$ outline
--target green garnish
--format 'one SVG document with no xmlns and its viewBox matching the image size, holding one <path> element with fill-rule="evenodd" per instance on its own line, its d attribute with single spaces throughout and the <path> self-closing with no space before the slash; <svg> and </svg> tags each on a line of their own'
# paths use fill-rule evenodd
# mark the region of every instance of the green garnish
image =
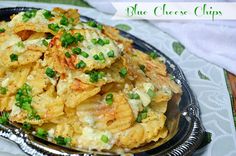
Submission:
<svg viewBox="0 0 236 156">
<path fill-rule="evenodd" d="M 47 47 L 48 46 L 48 42 L 44 39 L 43 41 L 42 39 L 42 44 Z"/>
<path fill-rule="evenodd" d="M 51 18 L 55 16 L 51 13 L 51 11 L 46 10 L 43 14 L 46 19 L 50 19 Z"/>
<path fill-rule="evenodd" d="M 8 124 L 9 117 L 9 113 L 7 112 L 3 112 L 1 116 L 0 117 L 0 124 L 6 125 L 7 124 Z"/>
<path fill-rule="evenodd" d="M 97 29 L 102 30 L 103 26 L 102 25 L 97 23 L 94 21 L 89 21 L 88 20 L 87 25 L 94 28 L 99 28 Z"/>
<path fill-rule="evenodd" d="M 23 48 L 25 47 L 24 43 L 21 41 L 17 43 L 17 46 Z"/>
<path fill-rule="evenodd" d="M 52 24 L 48 24 L 48 28 L 55 32 L 58 32 L 60 28 L 60 26 L 59 25 L 55 23 L 50 23 Z"/>
<path fill-rule="evenodd" d="M 70 145 L 68 144 L 70 143 L 72 139 L 70 138 L 65 138 L 61 136 L 57 136 L 59 137 L 55 137 L 54 139 L 56 143 L 56 144 L 64 146 Z"/>
<path fill-rule="evenodd" d="M 169 77 L 172 81 L 173 80 L 175 79 L 174 75 L 170 74 Z"/>
<path fill-rule="evenodd" d="M 152 59 L 156 59 L 158 56 L 159 55 L 155 52 L 151 52 L 149 55 Z"/>
<path fill-rule="evenodd" d="M 99 38 L 97 39 L 92 39 L 91 42 L 96 45 L 97 44 L 101 46 L 103 46 L 110 43 L 111 42 L 107 39 L 103 39 Z"/>
<path fill-rule="evenodd" d="M 105 61 L 105 57 L 103 53 L 101 51 L 99 54 L 96 54 L 92 57 L 96 60 Z"/>
<path fill-rule="evenodd" d="M 135 93 L 129 93 L 128 95 L 130 99 L 140 99 L 140 98 L 139 94 Z"/>
<path fill-rule="evenodd" d="M 101 137 L 101 141 L 105 143 L 108 143 L 109 142 L 109 138 L 105 135 L 102 135 Z"/>
<path fill-rule="evenodd" d="M 76 64 L 76 68 L 79 68 L 77 69 L 81 68 L 85 68 L 86 67 L 86 63 L 82 60 L 80 62 Z"/>
<path fill-rule="evenodd" d="M 32 100 L 32 96 L 31 93 L 32 89 L 28 84 L 24 84 L 20 89 L 18 89 L 15 97 L 16 101 L 16 104 L 15 105 L 28 112 L 28 118 L 30 119 L 34 119 L 39 120 L 41 116 L 37 115 L 37 113 L 33 108 L 31 105 Z"/>
<path fill-rule="evenodd" d="M 23 129 L 28 131 L 32 129 L 31 123 L 30 125 L 28 122 L 24 122 L 22 126 Z"/>
<path fill-rule="evenodd" d="M 52 78 L 56 76 L 56 72 L 52 69 L 48 67 L 45 72 L 45 73 L 48 77 Z"/>
<path fill-rule="evenodd" d="M 79 53 L 80 55 L 82 51 L 78 46 L 77 48 L 73 48 L 72 50 L 73 54 L 79 55 Z"/>
<path fill-rule="evenodd" d="M 72 34 L 65 32 L 64 32 L 60 39 L 62 43 L 63 48 L 64 47 L 67 47 L 72 44 L 76 41 L 76 39 Z"/>
<path fill-rule="evenodd" d="M 41 138 L 46 139 L 47 135 L 48 137 L 48 132 L 42 128 L 38 128 L 36 132 L 36 136 L 37 136 Z"/>
<path fill-rule="evenodd" d="M 98 80 L 103 78 L 105 75 L 105 73 L 100 71 L 93 70 L 86 73 L 87 74 L 90 76 L 90 82 L 94 83 L 97 82 L 98 82 Z"/>
<path fill-rule="evenodd" d="M 152 98 L 157 95 L 155 93 L 152 89 L 148 89 L 148 90 L 147 94 Z"/>
<path fill-rule="evenodd" d="M 81 42 L 85 39 L 84 36 L 79 33 L 77 33 L 73 36 L 75 36 L 77 43 L 78 41 Z"/>
<path fill-rule="evenodd" d="M 69 21 L 68 18 L 67 18 L 63 15 L 60 21 L 61 26 L 62 25 L 67 26 L 69 25 Z"/>
<path fill-rule="evenodd" d="M 139 113 L 136 119 L 136 122 L 141 123 L 143 119 L 147 118 L 147 113 L 148 111 L 146 107 L 142 110 L 144 111 L 139 112 Z"/>
<path fill-rule="evenodd" d="M 0 94 L 5 95 L 7 92 L 7 88 L 5 87 L 0 87 Z"/>
<path fill-rule="evenodd" d="M 13 54 L 10 55 L 10 58 L 11 62 L 18 61 L 18 55 L 13 53 Z"/>
<path fill-rule="evenodd" d="M 105 100 L 108 105 L 112 105 L 113 101 L 113 94 L 109 93 L 108 95 L 107 93 Z"/>
<path fill-rule="evenodd" d="M 127 69 L 124 67 L 122 67 L 119 73 L 122 78 L 125 78 L 127 74 Z"/>
<path fill-rule="evenodd" d="M 0 33 L 2 33 L 6 31 L 4 28 L 0 28 Z"/>
<path fill-rule="evenodd" d="M 67 58 L 71 58 L 71 54 L 68 52 L 66 52 L 65 55 Z"/>
<path fill-rule="evenodd" d="M 84 57 L 84 58 L 88 58 L 89 56 L 89 54 L 83 51 L 82 51 L 80 55 Z"/>
<path fill-rule="evenodd" d="M 139 68 L 145 73 L 146 72 L 145 67 L 146 69 L 145 65 L 141 65 L 143 64 L 139 65 Z"/>
<path fill-rule="evenodd" d="M 26 22 L 32 18 L 36 16 L 37 10 L 32 10 L 25 12 L 22 16 L 23 23 L 24 22 Z"/>
<path fill-rule="evenodd" d="M 114 57 L 114 51 L 112 50 L 108 52 L 107 55 L 109 57 Z"/>
</svg>

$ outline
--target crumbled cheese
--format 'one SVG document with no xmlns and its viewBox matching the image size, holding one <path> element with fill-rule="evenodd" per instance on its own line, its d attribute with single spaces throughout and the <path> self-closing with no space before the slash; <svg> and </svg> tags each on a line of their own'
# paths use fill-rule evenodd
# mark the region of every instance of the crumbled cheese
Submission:
<svg viewBox="0 0 236 156">
<path fill-rule="evenodd" d="M 149 89 L 154 90 L 155 88 L 153 84 L 151 83 L 143 83 L 143 85 L 144 89 L 147 93 Z"/>
<path fill-rule="evenodd" d="M 7 78 L 3 80 L 1 84 L 2 87 L 7 87 L 9 83 L 9 80 L 11 79 Z"/>
<path fill-rule="evenodd" d="M 141 100 L 144 107 L 148 106 L 151 102 L 151 99 L 149 95 L 145 92 L 141 90 L 138 90 L 136 91 L 138 95 L 139 94 Z"/>
<path fill-rule="evenodd" d="M 50 129 L 49 131 L 48 129 L 48 137 L 53 138 L 54 136 L 55 129 L 54 131 L 54 129 Z"/>
<path fill-rule="evenodd" d="M 131 107 L 132 110 L 135 118 L 137 118 L 138 114 L 138 112 L 142 110 L 142 101 L 139 99 L 129 99 L 128 102 Z"/>
<path fill-rule="evenodd" d="M 106 149 L 108 150 L 112 148 L 115 142 L 115 138 L 113 137 L 111 132 L 107 131 L 102 131 L 98 130 L 88 127 L 84 127 L 82 131 L 82 135 L 78 137 L 77 141 L 79 145 L 79 148 L 88 148 L 90 150 L 95 149 L 99 150 Z M 101 139 L 102 135 L 103 135 L 107 136 L 109 140 L 108 143 L 104 143 Z"/>
</svg>

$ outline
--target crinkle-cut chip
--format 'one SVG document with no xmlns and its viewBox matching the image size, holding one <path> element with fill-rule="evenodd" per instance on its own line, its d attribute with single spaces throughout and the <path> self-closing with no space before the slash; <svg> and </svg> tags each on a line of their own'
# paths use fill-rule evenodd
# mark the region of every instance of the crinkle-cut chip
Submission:
<svg viewBox="0 0 236 156">
<path fill-rule="evenodd" d="M 89 29 L 82 29 L 78 30 L 72 30 L 67 32 L 73 35 L 74 35 L 79 33 L 84 36 L 84 40 L 82 42 L 78 42 L 78 45 L 74 44 L 73 47 L 69 46 L 68 48 L 62 47 L 62 45 L 60 39 L 63 34 L 62 30 L 52 39 L 51 43 L 53 47 L 49 49 L 49 53 L 47 57 L 50 61 L 48 61 L 53 63 L 51 63 L 56 69 L 57 67 L 59 72 L 65 72 L 65 68 L 72 70 L 86 71 L 90 71 L 94 69 L 102 69 L 109 66 L 114 63 L 116 59 L 120 57 L 121 53 L 121 49 L 118 47 L 116 43 L 107 37 L 106 37 L 101 33 L 97 31 Z M 66 50 L 67 51 L 73 51 L 73 48 L 77 48 L 78 46 L 81 50 L 83 54 L 83 51 L 89 55 L 85 57 L 81 54 L 77 55 L 73 54 L 71 58 L 67 58 L 65 55 Z M 97 40 L 100 39 L 105 40 L 109 42 L 109 44 L 100 45 L 92 42 L 93 39 Z M 81 61 L 82 61 L 87 65 L 83 68 L 77 70 L 76 65 Z M 115 57 L 108 57 L 108 53 L 113 50 L 114 56 Z M 96 56 L 102 58 L 99 60 L 94 59 L 94 55 L 98 55 Z"/>
<path fill-rule="evenodd" d="M 61 136 L 67 138 L 67 137 L 71 138 L 73 134 L 73 129 L 72 125 L 65 123 L 60 123 L 62 124 L 57 124 L 57 126 L 56 126 L 54 135 L 57 136 Z"/>
<path fill-rule="evenodd" d="M 159 130 L 158 134 L 154 139 L 153 137 L 152 141 L 156 141 L 155 142 L 162 138 L 166 138 L 168 134 L 168 129 L 165 127 L 164 127 L 160 130 Z"/>
<path fill-rule="evenodd" d="M 55 118 L 64 114 L 63 110 L 64 108 L 64 104 L 61 98 L 59 97 L 54 97 L 47 94 L 47 92 L 44 93 L 33 97 L 32 104 L 31 104 L 35 110 L 36 110 L 38 115 L 40 116 L 42 120 L 46 121 L 51 119 L 54 118 Z"/>
<path fill-rule="evenodd" d="M 138 66 L 139 68 L 139 65 L 144 65 L 145 67 L 145 73 L 155 74 L 159 74 L 165 76 L 167 74 L 166 69 L 166 68 L 165 64 L 157 59 L 153 59 L 148 55 L 141 51 L 136 49 L 132 49 L 132 53 L 125 54 L 131 59 L 132 63 Z M 131 65 L 130 63 L 129 65 Z"/>
<path fill-rule="evenodd" d="M 23 41 L 27 40 L 34 32 L 35 31 L 29 30 L 23 30 L 21 31 L 20 31 L 16 33 L 21 39 Z"/>
<path fill-rule="evenodd" d="M 120 132 L 116 134 L 118 138 L 116 144 L 119 147 L 131 149 L 138 147 L 143 144 L 148 143 L 155 139 L 158 135 L 160 130 L 163 128 L 165 123 L 166 118 L 163 114 L 161 115 L 160 115 L 158 119 L 149 121 L 144 123 L 138 123 L 136 124 L 132 127 L 124 131 Z"/>
<path fill-rule="evenodd" d="M 73 108 L 80 104 L 82 102 L 90 97 L 91 97 L 95 95 L 100 92 L 101 88 L 99 87 L 92 87 L 84 91 L 72 91 L 68 90 L 66 95 L 65 93 L 63 96 L 64 101 L 65 99 L 65 105 L 68 107 Z"/>
<path fill-rule="evenodd" d="M 153 101 L 152 103 L 151 101 L 150 107 L 155 111 L 158 113 L 165 113 L 167 109 L 168 103 L 168 101 L 163 101 L 157 102 Z"/>
<path fill-rule="evenodd" d="M 13 96 L 1 96 L 0 94 L 0 109 L 1 113 L 3 111 L 10 111 L 12 106 L 13 105 L 15 101 L 15 97 Z"/>
<path fill-rule="evenodd" d="M 28 74 L 26 83 L 31 86 L 32 86 L 32 95 L 34 96 L 40 94 L 40 93 L 44 92 L 44 91 L 50 82 L 50 81 L 46 75 L 45 72 L 46 69 L 42 67 L 40 63 L 37 63 L 33 68 L 29 75 Z"/>
<path fill-rule="evenodd" d="M 10 55 L 14 53 L 14 54 L 16 53 L 9 51 L 4 52 L 6 53 L 0 53 L 0 66 L 7 68 L 12 67 L 16 67 L 20 66 L 25 65 L 36 62 L 42 55 L 42 52 L 39 51 L 27 50 L 25 52 L 18 55 L 18 61 L 11 61 Z"/>
<path fill-rule="evenodd" d="M 15 69 L 14 68 L 10 70 L 8 70 L 5 74 L 5 76 L 0 79 L 0 84 L 2 84 L 2 85 L 7 87 L 7 93 L 8 95 L 12 95 L 12 94 L 16 93 L 17 89 L 21 87 L 26 81 L 28 75 L 31 69 L 31 65 L 26 65 L 28 66 L 21 66 Z"/>
<path fill-rule="evenodd" d="M 172 80 L 168 77 L 157 74 L 154 74 L 153 72 L 153 74 L 150 72 L 151 73 L 147 73 L 147 75 L 155 85 L 158 89 L 160 89 L 164 87 L 162 86 L 166 86 L 170 88 L 172 92 L 178 94 L 176 93 L 180 93 L 181 95 L 182 91 L 181 86 L 175 83 L 176 82 Z"/>
<path fill-rule="evenodd" d="M 121 77 L 119 73 L 121 68 L 125 66 L 122 60 L 123 59 L 117 59 L 115 63 L 114 63 L 110 66 L 100 70 L 99 71 L 104 73 L 106 75 L 97 81 L 99 82 L 91 82 L 90 79 L 89 75 L 80 71 L 74 71 L 72 75 L 76 78 L 80 80 L 85 83 L 95 86 L 102 86 L 109 83 L 123 83 L 125 82 L 124 78 Z"/>
<path fill-rule="evenodd" d="M 56 33 L 48 28 L 48 25 L 42 24 L 26 23 L 17 23 L 14 27 L 13 29 L 14 33 L 18 33 L 22 31 L 27 30 L 38 32 L 46 32 L 44 33 L 48 32 L 53 34 L 57 34 Z"/>
<path fill-rule="evenodd" d="M 71 9 L 65 10 L 61 8 L 56 7 L 55 9 L 54 7 L 52 11 L 58 13 L 58 14 L 62 14 L 66 17 L 68 18 L 72 18 L 73 20 L 73 25 L 77 24 L 80 20 L 80 15 L 77 9 Z"/>
<path fill-rule="evenodd" d="M 124 48 L 126 52 L 131 50 L 132 49 L 132 45 L 133 41 L 120 35 L 120 31 L 115 28 L 110 26 L 104 25 L 103 28 L 103 34 L 104 34 L 117 42 L 123 44 L 124 46 Z"/>
<path fill-rule="evenodd" d="M 85 123 L 90 124 L 90 120 L 93 124 L 94 121 L 94 127 L 97 129 L 104 130 L 108 130 L 113 133 L 121 131 L 131 127 L 134 121 L 134 117 L 130 106 L 125 98 L 124 94 L 120 93 L 114 93 L 113 91 L 113 102 L 110 106 L 106 104 L 105 99 L 104 101 L 105 95 L 104 97 L 98 96 L 92 97 L 89 99 L 83 102 L 79 105 L 77 107 L 77 114 L 80 120 Z M 90 118 L 92 119 L 87 119 Z"/>
<path fill-rule="evenodd" d="M 0 55 L 6 52 L 6 49 L 16 44 L 21 41 L 21 38 L 19 37 L 15 34 L 9 33 L 0 33 Z M 2 58 L 1 56 L 0 58 Z"/>
<path fill-rule="evenodd" d="M 27 119 L 28 114 L 27 113 L 26 111 L 21 109 L 15 105 L 15 102 L 12 106 L 12 110 L 9 117 L 9 120 L 13 122 L 22 123 L 26 122 L 31 124 L 34 125 L 42 125 L 44 121 L 43 120 L 31 119 Z"/>
</svg>

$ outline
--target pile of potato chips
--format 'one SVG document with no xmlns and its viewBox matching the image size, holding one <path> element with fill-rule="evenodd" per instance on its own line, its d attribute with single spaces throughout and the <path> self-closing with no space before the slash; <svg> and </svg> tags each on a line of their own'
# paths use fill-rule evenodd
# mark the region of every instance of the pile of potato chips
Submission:
<svg viewBox="0 0 236 156">
<path fill-rule="evenodd" d="M 119 35 L 119 31 L 112 27 L 99 24 L 93 21 L 81 22 L 78 11 L 74 9 L 64 10 L 56 7 L 52 11 L 42 10 L 32 10 L 12 16 L 9 22 L 0 21 L 0 111 L 9 113 L 4 116 L 11 122 L 21 123 L 24 129 L 32 131 L 37 136 L 63 146 L 91 150 L 134 149 L 152 141 L 156 141 L 167 136 L 168 130 L 165 125 L 166 121 L 165 113 L 167 109 L 167 104 L 174 94 L 181 94 L 181 87 L 175 83 L 173 76 L 167 73 L 164 61 L 156 52 L 147 52 L 149 55 L 131 47 L 133 41 Z"/>
</svg>

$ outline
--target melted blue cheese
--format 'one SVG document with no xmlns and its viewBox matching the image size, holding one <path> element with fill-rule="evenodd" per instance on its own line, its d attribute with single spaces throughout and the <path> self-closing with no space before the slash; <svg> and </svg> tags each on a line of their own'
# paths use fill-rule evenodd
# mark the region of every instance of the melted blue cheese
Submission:
<svg viewBox="0 0 236 156">
<path fill-rule="evenodd" d="M 78 137 L 77 141 L 78 145 L 78 148 L 88 148 L 90 150 L 94 149 L 101 150 L 106 149 L 108 150 L 112 148 L 115 142 L 115 141 L 114 137 L 113 137 L 111 132 L 107 131 L 102 131 L 98 130 L 88 127 L 84 127 L 82 131 L 82 135 Z M 104 135 L 108 137 L 108 141 L 109 142 L 105 143 L 101 140 L 101 137 Z"/>
<path fill-rule="evenodd" d="M 85 57 L 81 55 L 77 55 L 78 62 L 81 60 L 85 62 L 86 64 L 86 69 L 88 70 L 97 69 L 101 69 L 110 66 L 113 62 L 114 64 L 115 60 L 121 56 L 121 53 L 122 49 L 114 42 L 110 39 L 101 34 L 100 32 L 88 30 L 84 30 L 84 34 L 85 40 L 80 43 L 79 43 L 78 47 L 84 52 L 85 52 L 89 55 L 86 59 Z M 99 38 L 103 40 L 109 40 L 109 44 L 101 45 L 92 43 L 92 39 L 99 39 Z M 96 60 L 94 59 L 94 55 L 100 55 L 98 54 L 102 53 L 104 57 L 104 60 Z M 114 57 L 109 57 L 108 54 L 111 50 L 114 52 Z"/>
</svg>

